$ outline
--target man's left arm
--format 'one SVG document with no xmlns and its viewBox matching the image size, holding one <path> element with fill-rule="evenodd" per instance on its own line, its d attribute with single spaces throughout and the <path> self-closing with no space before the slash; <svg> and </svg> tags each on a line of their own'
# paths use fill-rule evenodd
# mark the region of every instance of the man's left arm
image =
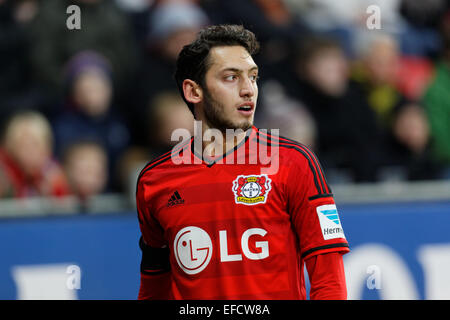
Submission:
<svg viewBox="0 0 450 320">
<path fill-rule="evenodd" d="M 309 277 L 310 283 L 310 300 L 347 300 L 347 292 L 342 254 L 339 252 L 332 252 L 330 253 L 321 254 L 310 257 L 305 262 Z"/>
<path fill-rule="evenodd" d="M 288 210 L 291 216 L 291 220 L 299 238 L 299 247 L 302 260 L 306 265 L 311 284 L 310 299 L 347 299 L 344 268 L 342 255 L 349 252 L 349 248 L 330 187 L 328 185 L 319 162 L 312 151 L 305 147 L 298 146 L 299 151 L 303 152 L 303 157 L 291 157 L 292 161 L 290 167 L 289 178 L 297 183 L 288 183 Z"/>
</svg>

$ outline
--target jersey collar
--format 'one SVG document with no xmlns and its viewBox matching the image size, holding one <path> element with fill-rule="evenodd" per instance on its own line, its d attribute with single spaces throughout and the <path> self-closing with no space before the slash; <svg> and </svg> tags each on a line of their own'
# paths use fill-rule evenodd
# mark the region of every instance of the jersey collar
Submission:
<svg viewBox="0 0 450 320">
<path fill-rule="evenodd" d="M 227 156 L 228 157 L 234 156 L 234 153 L 239 149 L 247 144 L 249 140 L 255 137 L 257 132 L 257 128 L 253 125 L 251 128 L 247 130 L 245 138 L 238 144 L 232 149 L 230 150 L 226 153 L 214 159 L 210 159 L 203 157 L 203 155 L 199 153 L 195 147 L 195 138 L 194 136 L 191 140 L 191 152 L 193 156 L 200 160 L 209 167 L 211 167 L 218 162 L 222 160 L 226 160 Z"/>
</svg>

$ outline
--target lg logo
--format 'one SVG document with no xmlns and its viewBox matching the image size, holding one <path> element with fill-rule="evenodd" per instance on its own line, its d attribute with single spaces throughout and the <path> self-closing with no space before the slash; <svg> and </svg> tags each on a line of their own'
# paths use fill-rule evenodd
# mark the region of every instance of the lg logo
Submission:
<svg viewBox="0 0 450 320">
<path fill-rule="evenodd" d="M 206 268 L 211 258 L 213 249 L 211 240 L 208 234 L 201 228 L 191 226 L 184 228 L 178 232 L 175 238 L 173 248 L 174 246 L 174 255 L 180 267 L 188 274 L 197 274 Z"/>
<path fill-rule="evenodd" d="M 191 275 L 199 273 L 205 269 L 210 262 L 213 252 L 213 247 L 211 239 L 208 233 L 199 227 L 191 226 L 182 229 L 176 234 L 173 245 L 174 251 L 174 255 L 179 266 L 184 272 Z M 266 230 L 259 228 L 252 228 L 245 231 L 241 237 L 241 246 L 242 252 L 247 259 L 254 260 L 261 260 L 269 257 L 269 245 L 267 241 L 255 241 L 254 246 L 257 250 L 257 252 L 252 251 L 249 244 L 251 236 L 256 235 L 263 237 L 267 234 Z M 243 259 L 242 254 L 230 254 L 228 248 L 227 230 L 219 230 L 219 239 L 220 261 L 223 262 L 240 261 Z"/>
</svg>

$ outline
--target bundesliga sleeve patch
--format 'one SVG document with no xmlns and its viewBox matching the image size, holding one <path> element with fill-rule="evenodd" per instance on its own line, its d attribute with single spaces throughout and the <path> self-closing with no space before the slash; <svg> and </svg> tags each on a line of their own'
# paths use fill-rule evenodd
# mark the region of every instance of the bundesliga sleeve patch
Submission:
<svg viewBox="0 0 450 320">
<path fill-rule="evenodd" d="M 318 206 L 316 209 L 318 216 L 322 233 L 324 240 L 339 238 L 346 238 L 343 231 L 335 203 L 330 205 L 326 205 Z"/>
<path fill-rule="evenodd" d="M 257 175 L 245 176 L 241 175 L 236 178 L 233 182 L 233 190 L 235 197 L 235 203 L 239 203 L 247 205 L 254 205 L 262 203 L 266 203 L 267 198 L 269 193 L 271 189 L 271 179 L 267 175 L 263 174 L 264 175 Z"/>
</svg>

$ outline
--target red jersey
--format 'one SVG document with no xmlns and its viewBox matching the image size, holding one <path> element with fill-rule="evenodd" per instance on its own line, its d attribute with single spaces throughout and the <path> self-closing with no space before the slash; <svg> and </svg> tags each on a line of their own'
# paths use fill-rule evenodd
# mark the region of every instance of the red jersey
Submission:
<svg viewBox="0 0 450 320">
<path fill-rule="evenodd" d="M 141 277 L 170 273 L 170 297 L 176 299 L 306 299 L 303 268 L 305 260 L 316 255 L 332 252 L 345 253 L 349 251 L 333 197 L 317 158 L 308 148 L 292 140 L 270 135 L 253 127 L 242 142 L 218 161 L 206 163 L 194 150 L 194 138 L 177 147 L 172 151 L 150 162 L 142 171 L 138 179 L 137 190 L 137 208 L 142 236 L 140 244 L 143 251 L 141 266 Z M 268 157 L 260 156 L 266 149 Z M 269 165 L 264 159 L 273 159 Z"/>
</svg>

